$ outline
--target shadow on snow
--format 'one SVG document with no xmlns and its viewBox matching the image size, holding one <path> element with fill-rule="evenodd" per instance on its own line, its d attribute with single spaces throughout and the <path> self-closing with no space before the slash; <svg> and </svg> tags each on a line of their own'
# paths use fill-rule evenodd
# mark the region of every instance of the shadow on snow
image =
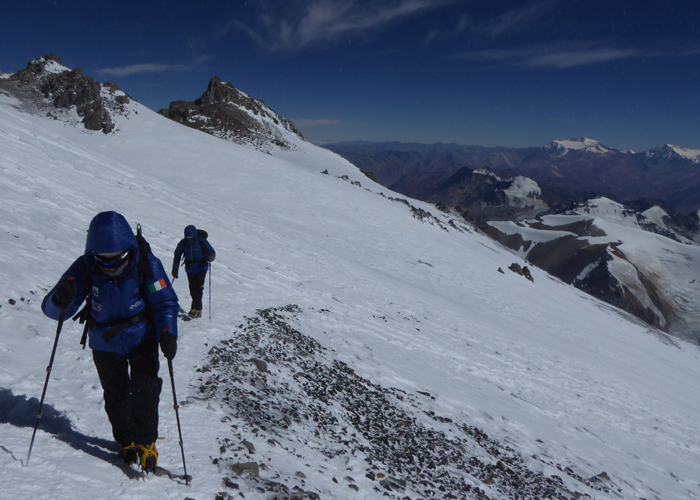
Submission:
<svg viewBox="0 0 700 500">
<path fill-rule="evenodd" d="M 130 467 L 121 463 L 116 455 L 117 445 L 114 441 L 86 435 L 75 430 L 69 418 L 64 415 L 45 402 L 42 408 L 42 416 L 39 420 L 38 431 L 46 432 L 75 449 L 102 460 L 121 469 L 127 476 L 134 478 L 142 475 Z M 18 427 L 24 427 L 33 428 L 36 421 L 36 416 L 40 401 L 36 398 L 27 399 L 26 395 L 13 395 L 12 390 L 0 388 L 0 424 L 8 424 Z M 3 445 L 2 449 L 13 456 L 17 460 L 12 452 L 7 450 Z M 27 443 L 27 452 L 29 447 L 29 437 Z M 36 449 L 32 451 L 36 453 Z"/>
</svg>

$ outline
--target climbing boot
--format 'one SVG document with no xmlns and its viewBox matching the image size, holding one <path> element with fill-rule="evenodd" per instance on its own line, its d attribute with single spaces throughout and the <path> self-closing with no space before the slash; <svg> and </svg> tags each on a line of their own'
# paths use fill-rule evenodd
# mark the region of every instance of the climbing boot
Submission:
<svg viewBox="0 0 700 500">
<path fill-rule="evenodd" d="M 158 454 L 154 443 L 152 443 L 148 446 L 142 445 L 137 445 L 138 451 L 140 458 L 140 462 L 142 469 L 146 472 L 153 472 L 155 471 L 158 459 Z"/>
<path fill-rule="evenodd" d="M 130 443 L 132 444 L 124 445 L 120 444 L 120 455 L 126 464 L 129 465 L 133 464 L 137 462 L 139 458 L 138 456 L 137 449 L 134 443 Z"/>
</svg>

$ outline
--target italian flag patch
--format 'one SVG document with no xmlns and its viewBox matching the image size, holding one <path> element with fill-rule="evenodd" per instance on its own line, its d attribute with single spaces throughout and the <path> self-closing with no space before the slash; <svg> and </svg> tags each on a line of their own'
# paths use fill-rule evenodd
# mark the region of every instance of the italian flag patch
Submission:
<svg viewBox="0 0 700 500">
<path fill-rule="evenodd" d="M 167 283 L 166 283 L 165 279 L 160 280 L 149 285 L 148 284 L 148 288 L 151 293 L 154 293 L 167 287 Z"/>
</svg>

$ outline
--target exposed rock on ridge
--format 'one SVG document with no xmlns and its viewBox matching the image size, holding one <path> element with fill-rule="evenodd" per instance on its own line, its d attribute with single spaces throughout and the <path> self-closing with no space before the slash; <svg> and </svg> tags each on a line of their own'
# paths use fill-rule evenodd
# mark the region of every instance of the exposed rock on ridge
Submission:
<svg viewBox="0 0 700 500">
<path fill-rule="evenodd" d="M 295 137 L 303 140 L 303 136 L 298 130 L 293 122 L 278 115 L 261 101 L 252 98 L 216 76 L 211 80 L 205 93 L 194 102 L 180 101 L 172 102 L 168 109 L 159 110 L 160 114 L 179 123 L 240 144 L 250 144 L 263 151 L 269 151 L 271 147 L 294 148 L 290 139 Z"/>
<path fill-rule="evenodd" d="M 65 118 L 67 113 L 74 108 L 86 129 L 111 133 L 115 127 L 111 113 L 125 113 L 124 105 L 130 103 L 130 98 L 111 83 L 102 84 L 89 77 L 85 76 L 80 68 L 72 70 L 63 66 L 61 60 L 57 55 L 50 54 L 30 61 L 25 69 L 10 75 L 3 87 L 18 97 L 24 102 L 28 101 L 54 119 Z"/>
</svg>

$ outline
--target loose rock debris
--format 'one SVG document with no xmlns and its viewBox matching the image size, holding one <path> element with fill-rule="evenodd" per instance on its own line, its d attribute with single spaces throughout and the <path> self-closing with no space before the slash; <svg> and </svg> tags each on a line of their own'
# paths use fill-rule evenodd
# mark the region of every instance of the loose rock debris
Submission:
<svg viewBox="0 0 700 500">
<path fill-rule="evenodd" d="M 394 388 L 385 388 L 359 376 L 343 362 L 331 358 L 333 353 L 291 325 L 302 311 L 296 305 L 260 310 L 238 327 L 232 338 L 209 350 L 208 365 L 199 370 L 209 376 L 199 389 L 203 396 L 223 402 L 230 413 L 234 435 L 221 438 L 222 453 L 244 452 L 253 445 L 242 445 L 242 430 L 295 454 L 301 462 L 300 447 L 322 453 L 329 460 L 345 456 L 362 457 L 366 465 L 362 471 L 354 470 L 355 478 L 363 476 L 371 480 L 375 490 L 395 499 L 555 499 L 590 498 L 590 494 L 567 490 L 560 476 L 549 477 L 528 468 L 524 459 L 513 449 L 491 438 L 474 426 L 437 415 L 423 406 L 425 399 Z M 317 493 L 258 478 L 265 490 L 279 494 L 275 498 L 320 498 Z M 586 488 L 603 491 L 607 488 L 598 481 L 585 479 L 557 465 L 549 463 Z M 251 370 L 251 358 L 265 362 L 267 371 Z M 232 463 L 221 470 L 236 471 L 247 465 Z M 358 492 L 360 487 L 350 478 L 350 487 Z"/>
</svg>

